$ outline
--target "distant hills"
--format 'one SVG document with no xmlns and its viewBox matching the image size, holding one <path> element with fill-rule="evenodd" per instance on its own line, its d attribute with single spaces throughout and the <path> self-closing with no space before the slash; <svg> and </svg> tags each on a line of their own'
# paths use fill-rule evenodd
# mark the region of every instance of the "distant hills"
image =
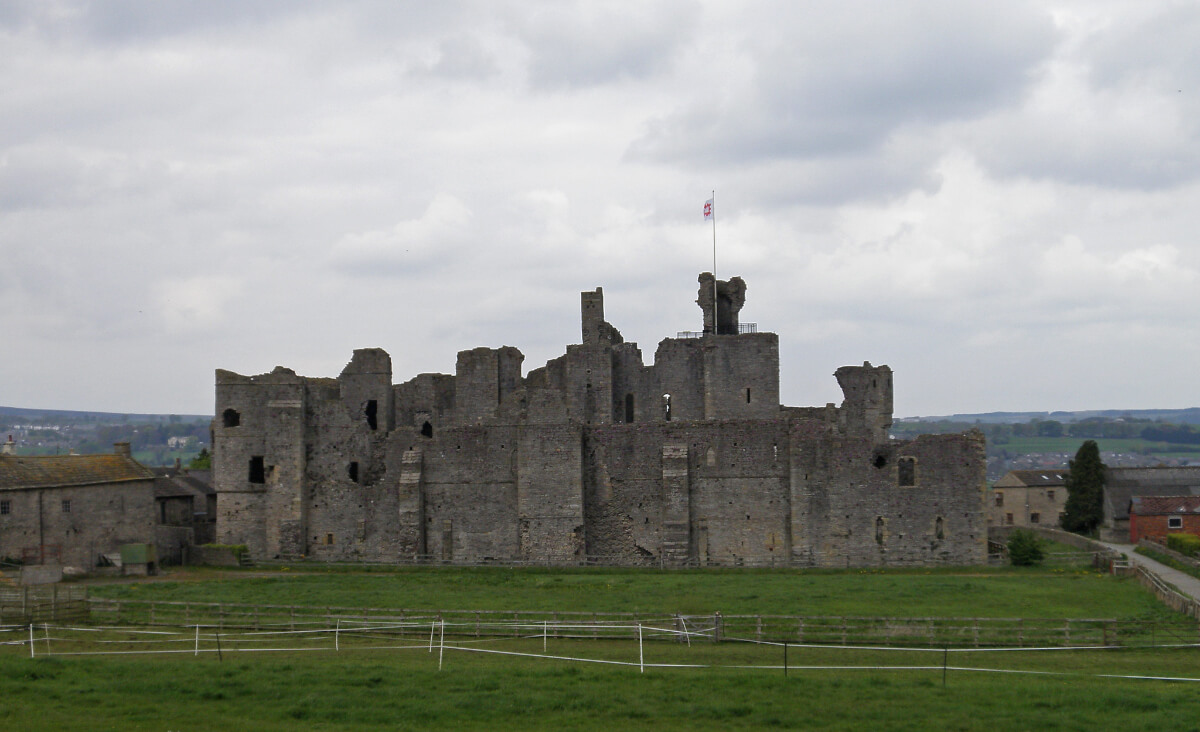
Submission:
<svg viewBox="0 0 1200 732">
<path fill-rule="evenodd" d="M 181 422 L 185 423 L 200 422 L 207 423 L 213 419 L 213 415 L 183 415 L 95 412 L 68 410 L 36 409 L 0 406 L 0 416 L 5 417 L 43 421 L 50 419 L 68 422 L 88 422 L 104 424 L 144 423 L 163 422 Z"/>
<path fill-rule="evenodd" d="M 955 414 L 943 416 L 925 416 L 897 418 L 895 422 L 949 422 L 995 424 L 1005 424 L 1026 423 L 1036 420 L 1052 420 L 1065 423 L 1077 422 L 1089 419 L 1101 418 L 1113 420 L 1122 419 L 1159 421 L 1175 424 L 1200 424 L 1200 408 L 1186 408 L 1184 409 L 1120 409 L 1073 411 L 1033 412 L 994 412 L 970 414 Z"/>
</svg>

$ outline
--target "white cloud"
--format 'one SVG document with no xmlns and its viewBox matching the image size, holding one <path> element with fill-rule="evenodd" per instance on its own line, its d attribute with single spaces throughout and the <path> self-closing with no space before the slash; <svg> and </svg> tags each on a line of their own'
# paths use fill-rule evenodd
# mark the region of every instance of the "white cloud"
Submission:
<svg viewBox="0 0 1200 732">
<path fill-rule="evenodd" d="M 1164 406 L 1200 403 L 1189 372 L 1200 334 L 1185 313 L 1197 310 L 1198 70 L 1195 32 L 1200 12 L 1185 2 L 918 3 L 654 2 L 637 6 L 601 3 L 448 2 L 409 7 L 374 3 L 92 3 L 65 1 L 0 5 L 0 209 L 0 338 L 10 353 L 0 372 L 19 406 L 175 412 L 211 410 L 211 368 L 261 372 L 281 362 L 311 375 L 335 375 L 355 347 L 382 346 L 392 353 L 398 380 L 426 370 L 452 370 L 458 349 L 515 344 L 534 368 L 578 337 L 578 291 L 604 286 L 607 317 L 650 358 L 658 339 L 699 325 L 695 275 L 712 267 L 712 236 L 698 209 L 715 187 L 718 195 L 718 273 L 747 278 L 746 318 L 781 334 L 786 401 L 814 405 L 840 399 L 829 374 L 843 363 L 890 363 L 898 372 L 898 413 L 1107 406 L 1117 400 Z M 86 358 L 95 382 L 76 385 L 61 365 Z M 1089 341 L 1129 343 L 1115 358 Z"/>
</svg>

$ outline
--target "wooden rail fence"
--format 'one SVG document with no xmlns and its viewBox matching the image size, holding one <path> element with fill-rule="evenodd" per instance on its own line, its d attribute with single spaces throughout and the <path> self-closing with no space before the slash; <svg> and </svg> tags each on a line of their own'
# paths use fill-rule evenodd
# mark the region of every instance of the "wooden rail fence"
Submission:
<svg viewBox="0 0 1200 732">
<path fill-rule="evenodd" d="M 538 627 L 549 628 L 553 637 L 623 638 L 636 639 L 638 627 L 663 629 L 663 634 L 681 642 L 723 641 L 782 642 L 833 645 L 875 645 L 905 647 L 1061 647 L 1135 645 L 1169 642 L 1200 643 L 1200 624 L 1181 618 L 1175 622 L 1086 618 L 960 618 L 938 617 L 906 618 L 782 615 L 666 615 L 662 614 L 360 608 L 91 599 L 93 622 L 106 624 L 201 625 L 234 629 L 298 629 L 366 624 L 393 624 L 407 628 L 415 635 L 428 635 L 430 628 L 444 621 L 446 636 L 489 637 L 538 634 Z"/>
</svg>

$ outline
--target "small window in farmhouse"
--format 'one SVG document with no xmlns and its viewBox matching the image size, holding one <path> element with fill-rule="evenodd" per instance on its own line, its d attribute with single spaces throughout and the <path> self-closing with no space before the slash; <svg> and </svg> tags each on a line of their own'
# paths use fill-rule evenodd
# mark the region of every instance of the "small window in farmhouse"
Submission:
<svg viewBox="0 0 1200 732">
<path fill-rule="evenodd" d="M 433 434 L 433 429 L 432 424 L 428 421 L 423 423 L 421 428 L 420 433 L 423 437 L 432 438 Z"/>
<path fill-rule="evenodd" d="M 359 462 L 353 461 L 348 464 L 348 475 L 351 481 L 358 483 L 359 481 Z"/>
<path fill-rule="evenodd" d="M 240 413 L 232 408 L 224 410 L 222 417 L 223 417 L 223 425 L 226 427 L 235 427 L 240 425 Z"/>
<path fill-rule="evenodd" d="M 634 395 L 631 393 L 627 393 L 624 402 L 625 422 L 630 423 L 634 422 L 635 416 L 635 406 Z"/>
<path fill-rule="evenodd" d="M 916 486 L 916 481 L 915 468 L 916 460 L 914 457 L 902 457 L 898 459 L 898 485 L 903 487 Z"/>
<path fill-rule="evenodd" d="M 250 483 L 261 484 L 265 483 L 265 469 L 263 456 L 252 456 L 249 463 L 249 474 L 248 479 Z"/>
<path fill-rule="evenodd" d="M 1047 499 L 1051 501 L 1055 500 L 1055 491 L 1053 490 L 1047 490 Z"/>
<path fill-rule="evenodd" d="M 378 428 L 377 413 L 378 407 L 377 400 L 367 400 L 365 408 L 365 416 L 370 430 L 374 431 Z"/>
<path fill-rule="evenodd" d="M 71 513 L 71 500 L 67 499 L 63 499 L 61 502 L 61 509 L 63 513 Z"/>
<path fill-rule="evenodd" d="M 1002 507 L 1004 504 L 1004 494 L 999 492 L 995 493 L 995 507 Z"/>
<path fill-rule="evenodd" d="M 1036 512 L 1030 514 L 1030 524 L 1036 524 L 1040 523 L 1040 513 Z"/>
<path fill-rule="evenodd" d="M 1008 525 L 1013 525 L 1014 521 L 1014 517 L 1012 513 L 1006 513 L 1005 523 Z"/>
<path fill-rule="evenodd" d="M 5 500 L 0 502 L 0 515 L 9 515 L 11 512 L 11 501 Z"/>
<path fill-rule="evenodd" d="M 1183 527 L 1182 516 L 1172 516 L 1168 518 L 1167 525 L 1168 529 L 1182 529 Z"/>
</svg>

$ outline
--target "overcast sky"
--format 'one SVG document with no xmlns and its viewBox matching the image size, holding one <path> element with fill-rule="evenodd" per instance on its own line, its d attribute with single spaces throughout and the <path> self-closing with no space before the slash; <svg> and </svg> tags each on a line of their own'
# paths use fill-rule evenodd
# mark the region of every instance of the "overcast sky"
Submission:
<svg viewBox="0 0 1200 732">
<path fill-rule="evenodd" d="M 604 287 L 606 316 L 652 362 L 659 340 L 701 326 L 696 276 L 712 267 L 712 229 L 702 221 L 702 204 L 716 190 L 718 276 L 743 276 L 749 287 L 741 318 L 780 335 L 782 400 L 797 407 L 841 401 L 833 370 L 865 361 L 893 367 L 896 416 L 1011 410 L 1190 407 L 1200 405 L 1200 250 L 1200 4 L 1193 2 L 703 2 L 73 2 L 0 0 L 0 404 L 19 407 L 165 413 L 212 413 L 216 367 L 254 375 L 282 364 L 308 376 L 337 376 L 357 347 L 382 347 L 391 354 L 396 383 L 423 372 L 453 373 L 458 350 L 509 345 L 522 349 L 527 372 L 580 340 L 579 291 Z"/>
</svg>

